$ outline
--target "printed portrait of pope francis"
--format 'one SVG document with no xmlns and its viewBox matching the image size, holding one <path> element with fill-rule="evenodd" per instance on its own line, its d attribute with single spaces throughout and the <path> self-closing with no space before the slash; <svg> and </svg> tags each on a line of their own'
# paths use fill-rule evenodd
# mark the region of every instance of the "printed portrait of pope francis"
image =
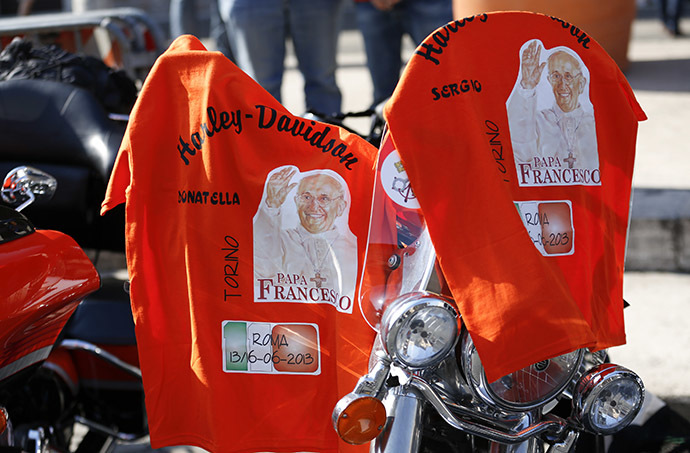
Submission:
<svg viewBox="0 0 690 453">
<path fill-rule="evenodd" d="M 516 83 L 506 104 L 513 152 L 519 174 L 525 175 L 527 170 L 538 171 L 542 181 L 547 177 L 547 184 L 562 185 L 580 182 L 596 184 L 599 167 L 594 108 L 589 98 L 589 71 L 576 53 L 570 49 L 562 46 L 546 50 L 539 40 L 532 40 L 525 43 L 520 50 L 520 67 Z"/>
<path fill-rule="evenodd" d="M 357 241 L 348 224 L 350 193 L 342 177 L 330 170 L 315 170 L 302 173 L 294 166 L 285 166 L 272 170 L 267 177 L 262 198 L 253 222 L 255 301 L 273 301 L 334 304 L 341 311 L 350 311 L 354 295 L 357 267 Z"/>
</svg>

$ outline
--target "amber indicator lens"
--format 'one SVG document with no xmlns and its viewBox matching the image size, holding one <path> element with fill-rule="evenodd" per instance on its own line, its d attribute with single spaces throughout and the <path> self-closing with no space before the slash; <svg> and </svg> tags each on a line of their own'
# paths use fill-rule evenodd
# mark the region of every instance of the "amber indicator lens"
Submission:
<svg viewBox="0 0 690 453">
<path fill-rule="evenodd" d="M 336 423 L 338 435 L 345 441 L 351 444 L 358 445 L 371 441 L 382 431 L 386 421 L 386 410 L 380 400 L 372 397 L 362 397 L 352 401 L 340 414 Z"/>
<path fill-rule="evenodd" d="M 7 427 L 7 414 L 4 409 L 0 407 L 0 435 L 4 433 Z"/>
</svg>

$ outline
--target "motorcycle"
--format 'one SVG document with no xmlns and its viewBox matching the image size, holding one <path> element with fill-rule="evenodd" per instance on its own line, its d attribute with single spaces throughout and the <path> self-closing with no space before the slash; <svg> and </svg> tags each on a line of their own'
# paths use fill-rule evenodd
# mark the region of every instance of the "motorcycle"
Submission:
<svg viewBox="0 0 690 453">
<path fill-rule="evenodd" d="M 126 115 L 109 113 L 94 92 L 75 84 L 39 78 L 0 81 L 0 130 L 4 141 L 0 153 L 0 172 L 10 172 L 3 186 L 4 202 L 18 209 L 3 208 L 6 218 L 2 224 L 11 229 L 21 225 L 32 225 L 16 240 L 0 246 L 3 287 L 5 281 L 16 282 L 15 309 L 3 317 L 8 327 L 2 329 L 4 351 L 12 351 L 10 340 L 31 343 L 31 335 L 38 335 L 44 343 L 44 322 L 55 336 L 50 344 L 41 343 L 43 354 L 26 363 L 33 370 L 21 371 L 25 365 L 7 368 L 6 377 L 0 372 L 0 404 L 11 419 L 14 429 L 4 431 L 4 446 L 15 446 L 31 451 L 56 451 L 99 452 L 111 451 L 117 443 L 138 441 L 149 434 L 133 322 L 127 289 L 128 279 L 124 262 L 124 209 L 119 209 L 102 218 L 98 214 L 113 163 L 124 133 Z M 57 236 L 70 244 L 59 245 L 80 254 L 78 260 L 65 261 L 58 251 L 37 252 L 30 238 L 43 237 L 49 243 Z M 40 273 L 40 266 L 32 274 L 27 270 L 36 253 L 56 275 Z M 38 277 L 51 283 L 46 296 L 20 288 L 31 288 Z M 84 273 L 90 271 L 88 291 L 79 292 L 74 274 Z M 45 299 L 54 291 L 56 300 L 59 317 L 48 314 L 54 299 Z M 34 324 L 14 323 L 13 316 L 23 319 L 32 313 Z M 54 196 L 50 200 L 42 193 L 50 186 Z M 18 353 L 5 352 L 5 356 L 18 359 Z M 44 229 L 60 231 L 47 233 Z"/>
<path fill-rule="evenodd" d="M 370 451 L 378 453 L 483 451 L 514 453 L 604 451 L 604 437 L 618 432 L 629 424 L 641 409 L 645 394 L 643 382 L 633 371 L 609 362 L 605 351 L 591 352 L 583 349 L 535 363 L 492 382 L 488 381 L 470 334 L 462 323 L 462 316 L 445 285 L 421 210 L 393 207 L 384 201 L 388 195 L 377 185 L 374 197 L 367 255 L 360 291 L 360 307 L 368 323 L 378 333 L 370 357 L 369 372 L 360 378 L 354 389 L 337 403 L 332 415 L 333 428 L 344 441 L 356 445 L 371 442 Z M 411 190 L 402 173 L 396 180 L 401 197 Z M 380 161 L 377 176 L 378 181 L 382 170 Z"/>
<path fill-rule="evenodd" d="M 126 328 L 132 317 L 122 309 L 127 307 L 107 300 L 105 296 L 114 293 L 108 278 L 102 279 L 87 255 L 73 239 L 61 232 L 36 229 L 31 221 L 20 212 L 31 204 L 51 197 L 57 186 L 55 178 L 32 167 L 21 166 L 8 173 L 2 187 L 2 201 L 16 209 L 0 205 L 0 271 L 3 276 L 3 302 L 7 308 L 0 320 L 3 355 L 0 364 L 0 451 L 76 451 L 81 452 L 110 451 L 117 441 L 135 441 L 147 435 L 140 372 L 136 365 L 136 352 L 133 330 Z M 87 432 L 77 435 L 75 431 L 75 423 L 84 426 Z"/>
</svg>

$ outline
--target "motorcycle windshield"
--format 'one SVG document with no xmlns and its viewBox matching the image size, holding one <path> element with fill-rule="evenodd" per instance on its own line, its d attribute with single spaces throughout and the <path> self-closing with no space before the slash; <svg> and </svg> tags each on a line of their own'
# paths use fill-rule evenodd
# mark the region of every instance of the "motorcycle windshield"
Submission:
<svg viewBox="0 0 690 453">
<path fill-rule="evenodd" d="M 401 159 L 388 133 L 384 133 L 379 151 L 366 255 L 360 286 L 360 308 L 366 320 L 372 328 L 377 328 L 382 314 L 387 305 L 401 295 L 426 289 L 432 274 L 436 255 L 420 208 L 410 184 Z"/>
</svg>

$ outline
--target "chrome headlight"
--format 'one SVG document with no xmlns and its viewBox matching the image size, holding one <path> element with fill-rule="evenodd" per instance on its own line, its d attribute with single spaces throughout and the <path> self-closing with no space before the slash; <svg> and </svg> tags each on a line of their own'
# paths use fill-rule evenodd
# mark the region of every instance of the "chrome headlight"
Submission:
<svg viewBox="0 0 690 453">
<path fill-rule="evenodd" d="M 605 363 L 592 369 L 579 380 L 573 395 L 574 415 L 584 426 L 589 431 L 600 434 L 612 434 L 627 426 L 637 415 L 642 405 L 644 398 L 644 386 L 640 378 L 633 372 L 625 368 L 609 363 Z"/>
<path fill-rule="evenodd" d="M 395 361 L 411 369 L 433 366 L 445 358 L 455 346 L 458 336 L 458 313 L 453 303 L 438 296 L 427 293 L 414 293 L 402 297 L 394 301 L 384 312 L 380 325 L 380 332 L 386 352 Z"/>
<path fill-rule="evenodd" d="M 559 395 L 572 380 L 583 358 L 584 350 L 579 350 L 536 363 L 502 377 L 494 382 L 488 383 L 480 359 L 469 334 L 465 331 L 462 346 L 462 366 L 466 377 L 476 395 L 486 403 L 492 405 L 497 405 L 505 409 L 521 411 L 528 410 L 545 404 Z"/>
</svg>

